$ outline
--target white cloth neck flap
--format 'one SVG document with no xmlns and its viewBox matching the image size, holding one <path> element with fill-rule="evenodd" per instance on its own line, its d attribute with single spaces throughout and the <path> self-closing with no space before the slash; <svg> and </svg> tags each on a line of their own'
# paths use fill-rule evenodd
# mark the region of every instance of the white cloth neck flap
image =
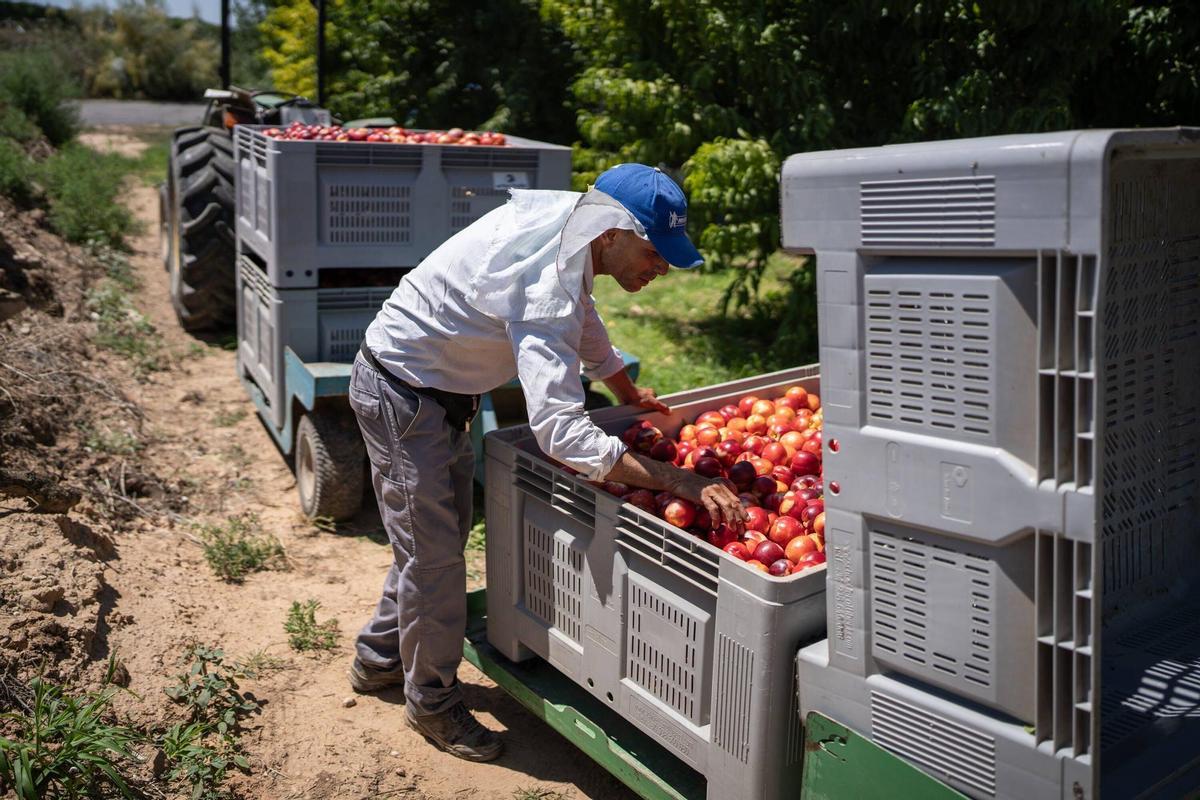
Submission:
<svg viewBox="0 0 1200 800">
<path fill-rule="evenodd" d="M 509 321 L 564 317 L 573 313 L 583 290 L 583 272 L 586 266 L 587 246 L 605 231 L 616 228 L 631 230 L 646 239 L 644 228 L 621 204 L 606 194 L 593 189 L 586 193 L 538 190 L 511 190 L 511 199 L 494 218 L 496 224 L 491 247 L 485 257 L 486 269 L 476 272 L 471 284 L 470 302 L 483 313 Z"/>
</svg>

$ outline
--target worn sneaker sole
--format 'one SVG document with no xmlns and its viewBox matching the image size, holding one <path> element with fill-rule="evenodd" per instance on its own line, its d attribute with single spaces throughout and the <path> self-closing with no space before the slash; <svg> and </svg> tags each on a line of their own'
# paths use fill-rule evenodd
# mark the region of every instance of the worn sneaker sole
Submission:
<svg viewBox="0 0 1200 800">
<path fill-rule="evenodd" d="M 357 658 L 352 664 L 348 672 L 350 686 L 357 693 L 369 693 L 395 687 L 403 687 L 404 683 L 403 670 L 399 669 L 394 672 L 370 672 L 364 669 Z"/>
<path fill-rule="evenodd" d="M 461 759 L 476 762 L 486 762 L 494 760 L 502 754 L 504 749 L 503 742 L 498 739 L 491 747 L 477 748 L 469 748 L 462 745 L 451 744 L 443 740 L 435 734 L 425 729 L 414 715 L 406 707 L 405 712 L 406 721 L 410 728 L 421 735 L 429 743 L 436 748 Z"/>
</svg>

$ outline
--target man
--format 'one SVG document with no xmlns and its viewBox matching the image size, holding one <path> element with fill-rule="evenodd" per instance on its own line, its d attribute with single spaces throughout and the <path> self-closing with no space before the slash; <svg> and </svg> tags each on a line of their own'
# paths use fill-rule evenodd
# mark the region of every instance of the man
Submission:
<svg viewBox="0 0 1200 800">
<path fill-rule="evenodd" d="M 402 280 L 367 331 L 361 353 L 353 367 L 349 397 L 367 445 L 375 493 L 395 555 L 376 612 L 359 634 L 349 680 L 357 692 L 405 685 L 407 723 L 437 747 L 467 760 L 486 761 L 499 756 L 503 743 L 466 710 L 456 678 L 466 623 L 464 550 L 471 521 L 474 457 L 467 428 L 481 394 L 518 376 L 523 387 L 531 428 L 543 452 L 594 480 L 612 480 L 673 493 L 704 505 L 713 518 L 740 529 L 746 514 L 727 484 L 628 452 L 619 438 L 606 435 L 586 416 L 580 371 L 605 383 L 624 404 L 668 412 L 652 389 L 634 386 L 590 298 L 594 275 L 610 275 L 624 290 L 635 293 L 673 266 L 695 268 L 702 260 L 686 235 L 686 201 L 680 189 L 661 171 L 632 163 L 608 169 L 590 192 L 514 191 L 510 201 L 451 238 Z"/>
</svg>

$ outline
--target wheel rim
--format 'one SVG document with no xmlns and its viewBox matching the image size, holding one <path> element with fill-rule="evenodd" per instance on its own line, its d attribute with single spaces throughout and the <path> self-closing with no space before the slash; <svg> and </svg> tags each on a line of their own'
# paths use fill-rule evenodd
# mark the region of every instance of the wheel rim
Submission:
<svg viewBox="0 0 1200 800">
<path fill-rule="evenodd" d="M 312 499 L 315 493 L 316 483 L 316 475 L 313 460 L 313 453 L 307 437 L 301 437 L 298 443 L 297 451 L 297 486 L 300 494 L 302 505 L 306 511 L 310 510 Z"/>
<path fill-rule="evenodd" d="M 171 250 L 170 241 L 170 235 L 169 208 L 166 203 L 160 202 L 160 252 L 161 258 L 164 264 L 170 264 L 170 254 Z"/>
</svg>

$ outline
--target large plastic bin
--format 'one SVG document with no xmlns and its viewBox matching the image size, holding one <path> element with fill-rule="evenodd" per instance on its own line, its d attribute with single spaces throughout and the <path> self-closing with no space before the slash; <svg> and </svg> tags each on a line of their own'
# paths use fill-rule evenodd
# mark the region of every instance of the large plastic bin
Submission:
<svg viewBox="0 0 1200 800">
<path fill-rule="evenodd" d="M 264 260 L 270 285 L 280 288 L 317 288 L 320 270 L 340 268 L 413 267 L 446 240 L 507 200 L 509 188 L 570 189 L 571 152 L 567 147 L 508 136 L 509 147 L 479 147 L 274 139 L 262 133 L 268 126 L 239 125 L 234 132 L 237 173 L 237 232 L 240 242 Z"/>
<path fill-rule="evenodd" d="M 744 566 L 704 541 L 613 497 L 543 459 L 527 426 L 499 430 L 486 436 L 488 640 L 512 661 L 541 656 L 706 777 L 708 799 L 783 799 L 796 790 L 802 755 L 802 733 L 795 700 L 794 657 L 799 645 L 825 635 L 824 566 L 785 578 L 773 578 Z M 762 396 L 798 383 L 816 391 L 817 368 L 807 367 L 665 397 L 674 413 L 634 415 L 625 407 L 593 412 L 593 419 L 605 430 L 618 434 L 635 419 L 648 418 L 669 434 L 699 413 L 751 392 Z"/>
<path fill-rule="evenodd" d="M 351 363 L 357 353 L 365 331 L 393 290 L 393 286 L 336 288 L 280 289 L 271 285 L 265 273 L 254 259 L 242 252 L 239 246 L 237 284 L 238 367 L 257 384 L 270 408 L 271 420 L 277 429 L 283 428 L 286 416 L 285 356 L 284 348 L 291 348 L 302 361 Z"/>
<path fill-rule="evenodd" d="M 1175 614 L 1200 580 L 1200 130 L 1083 131 L 938 142 L 792 156 L 781 177 L 784 246 L 817 257 L 825 441 L 840 442 L 825 458 L 826 479 L 840 482 L 840 495 L 827 497 L 828 642 L 805 649 L 799 663 L 801 706 L 840 719 L 974 797 L 1125 797 L 1200 762 L 1200 654 L 1192 620 Z M 1155 653 L 1140 659 L 1124 642 L 1149 620 L 1156 621 Z M 1176 743 L 1191 736 L 1190 753 Z"/>
</svg>

